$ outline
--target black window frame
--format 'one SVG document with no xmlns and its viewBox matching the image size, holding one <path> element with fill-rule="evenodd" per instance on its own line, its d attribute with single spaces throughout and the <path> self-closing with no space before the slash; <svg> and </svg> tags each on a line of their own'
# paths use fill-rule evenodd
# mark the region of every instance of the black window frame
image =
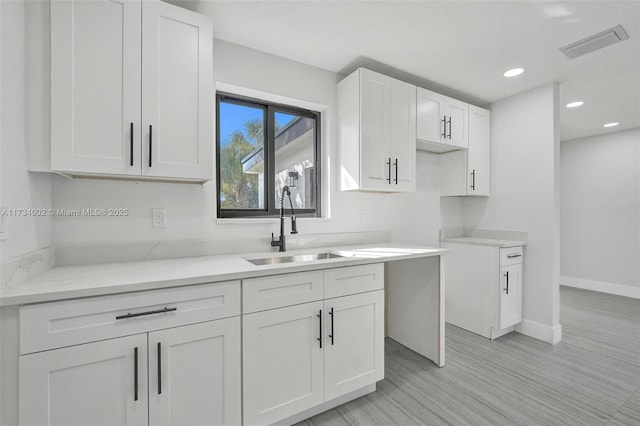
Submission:
<svg viewBox="0 0 640 426">
<path fill-rule="evenodd" d="M 315 180 L 313 192 L 315 196 L 315 209 L 295 209 L 296 217 L 321 217 L 322 182 L 321 129 L 321 112 L 315 111 L 225 92 L 216 92 L 216 202 L 217 218 L 221 219 L 228 218 L 266 218 L 279 217 L 281 207 L 275 198 L 275 129 L 273 125 L 276 112 L 291 114 L 315 120 L 315 135 L 314 158 Z M 264 143 L 265 161 L 265 196 L 264 209 L 222 209 L 220 199 L 220 105 L 221 101 L 263 110 L 266 130 Z M 285 202 L 285 214 L 291 214 L 291 210 Z"/>
</svg>

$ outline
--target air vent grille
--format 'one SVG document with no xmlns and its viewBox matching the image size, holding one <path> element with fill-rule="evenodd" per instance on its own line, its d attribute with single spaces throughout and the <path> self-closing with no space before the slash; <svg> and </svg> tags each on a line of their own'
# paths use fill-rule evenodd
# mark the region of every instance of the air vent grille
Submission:
<svg viewBox="0 0 640 426">
<path fill-rule="evenodd" d="M 560 48 L 559 50 L 571 59 L 587 54 L 624 40 L 629 39 L 628 35 L 621 25 L 619 25 L 606 30 Z"/>
</svg>

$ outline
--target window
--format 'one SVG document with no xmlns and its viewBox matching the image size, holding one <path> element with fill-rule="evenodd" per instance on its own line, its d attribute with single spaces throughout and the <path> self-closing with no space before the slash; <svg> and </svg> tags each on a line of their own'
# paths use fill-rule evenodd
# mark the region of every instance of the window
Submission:
<svg viewBox="0 0 640 426">
<path fill-rule="evenodd" d="M 296 216 L 320 216 L 320 113 L 238 96 L 218 93 L 217 98 L 217 177 L 218 217 L 223 218 L 279 216 L 280 200 L 283 186 L 289 186 Z M 289 201 L 285 199 L 285 211 L 290 214 Z"/>
</svg>

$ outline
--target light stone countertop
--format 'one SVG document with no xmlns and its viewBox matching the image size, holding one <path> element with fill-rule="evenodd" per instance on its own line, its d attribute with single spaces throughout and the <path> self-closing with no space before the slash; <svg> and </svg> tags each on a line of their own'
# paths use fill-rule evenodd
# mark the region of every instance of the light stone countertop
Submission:
<svg viewBox="0 0 640 426">
<path fill-rule="evenodd" d="M 89 265 L 56 267 L 17 287 L 2 289 L 0 296 L 0 306 L 6 306 L 130 292 L 180 286 L 242 279 L 279 274 L 409 259 L 443 255 L 447 249 L 404 244 L 383 243 L 365 245 L 319 248 L 304 250 L 292 250 L 285 253 L 271 252 L 181 258 Z M 321 253 L 328 251 L 345 257 L 321 260 L 256 266 L 246 260 L 275 256 L 289 256 L 298 254 Z"/>
<path fill-rule="evenodd" d="M 457 237 L 455 238 L 446 238 L 441 240 L 441 242 L 461 244 L 480 245 L 487 246 L 491 246 L 503 248 L 522 246 L 526 246 L 526 241 L 510 240 L 494 239 L 488 238 L 466 237 Z"/>
</svg>

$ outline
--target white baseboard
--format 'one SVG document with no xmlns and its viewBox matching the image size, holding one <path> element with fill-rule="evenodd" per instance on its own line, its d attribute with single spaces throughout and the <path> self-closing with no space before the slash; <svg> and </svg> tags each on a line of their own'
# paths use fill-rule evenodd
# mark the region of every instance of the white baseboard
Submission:
<svg viewBox="0 0 640 426">
<path fill-rule="evenodd" d="M 560 285 L 605 293 L 633 298 L 640 299 L 640 286 L 638 287 L 613 283 L 568 276 L 560 276 Z"/>
<path fill-rule="evenodd" d="M 553 327 L 549 326 L 529 320 L 524 319 L 520 324 L 516 325 L 516 331 L 527 336 L 550 343 L 555 345 L 561 341 L 562 331 L 561 325 L 559 324 Z"/>
</svg>

